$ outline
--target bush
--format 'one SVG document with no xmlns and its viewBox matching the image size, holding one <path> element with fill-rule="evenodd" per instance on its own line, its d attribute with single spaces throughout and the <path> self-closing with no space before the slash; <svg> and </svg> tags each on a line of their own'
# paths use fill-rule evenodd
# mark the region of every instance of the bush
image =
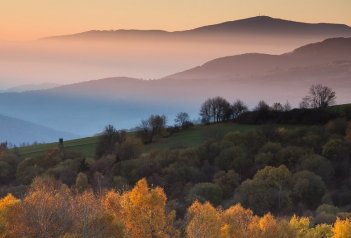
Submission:
<svg viewBox="0 0 351 238">
<path fill-rule="evenodd" d="M 190 191 L 187 200 L 191 203 L 197 200 L 201 202 L 205 202 L 207 201 L 214 205 L 215 206 L 219 205 L 221 201 L 223 193 L 221 188 L 216 184 L 210 183 L 199 183 L 195 185 L 194 185 L 192 189 Z"/>
</svg>

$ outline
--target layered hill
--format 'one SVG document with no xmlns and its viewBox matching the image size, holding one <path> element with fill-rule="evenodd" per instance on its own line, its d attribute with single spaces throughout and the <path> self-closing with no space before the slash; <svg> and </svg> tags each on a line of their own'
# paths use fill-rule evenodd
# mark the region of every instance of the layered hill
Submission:
<svg viewBox="0 0 351 238">
<path fill-rule="evenodd" d="M 273 18 L 265 16 L 260 16 L 240 20 L 232 21 L 176 32 L 170 32 L 159 30 L 116 30 L 108 31 L 94 30 L 70 35 L 56 36 L 43 39 L 37 41 L 17 43 L 11 42 L 0 44 L 0 79 L 3 83 L 3 88 L 21 84 L 41 83 L 42 82 L 66 84 L 114 76 L 127 76 L 135 78 L 155 79 L 196 66 L 213 59 L 229 55 L 237 55 L 250 52 L 272 54 L 276 55 L 291 51 L 297 47 L 329 38 L 342 37 L 351 37 L 351 27 L 342 24 L 320 23 L 305 23 Z"/>
<path fill-rule="evenodd" d="M 141 119 L 155 113 L 162 113 L 167 115 L 171 124 L 175 114 L 180 111 L 188 111 L 193 118 L 197 118 L 200 105 L 206 98 L 219 95 L 225 97 L 229 100 L 242 99 L 252 107 L 261 99 L 265 100 L 269 103 L 288 101 L 296 106 L 312 84 L 322 83 L 333 88 L 337 95 L 337 104 L 349 103 L 351 99 L 349 91 L 351 87 L 351 38 L 334 38 L 315 43 L 306 45 L 287 53 L 277 55 L 256 53 L 237 55 L 214 59 L 200 66 L 156 80 L 145 80 L 124 77 L 108 78 L 67 85 L 47 90 L 18 93 L 0 94 L 0 110 L 7 115 L 37 123 L 58 130 L 69 131 L 76 134 L 91 135 L 99 131 L 106 125 L 110 123 L 119 128 L 130 128 L 138 125 Z"/>
</svg>

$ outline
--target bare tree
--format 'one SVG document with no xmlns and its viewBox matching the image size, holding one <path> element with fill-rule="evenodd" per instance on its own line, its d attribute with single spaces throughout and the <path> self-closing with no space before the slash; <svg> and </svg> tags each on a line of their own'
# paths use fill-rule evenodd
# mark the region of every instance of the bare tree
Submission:
<svg viewBox="0 0 351 238">
<path fill-rule="evenodd" d="M 241 114 L 247 111 L 248 109 L 246 105 L 245 105 L 243 101 L 240 100 L 236 100 L 232 105 L 232 107 L 231 105 L 233 119 L 235 119 Z"/>
<path fill-rule="evenodd" d="M 167 120 L 165 115 L 152 115 L 146 120 L 142 120 L 141 124 L 139 128 L 138 134 L 144 143 L 151 143 L 153 140 L 155 136 L 162 135 L 162 134 L 165 130 L 166 126 L 166 122 Z"/>
<path fill-rule="evenodd" d="M 305 96 L 299 104 L 299 108 L 302 109 L 306 109 L 310 107 L 310 100 L 309 96 Z"/>
<path fill-rule="evenodd" d="M 186 125 L 190 123 L 190 118 L 188 113 L 184 112 L 179 112 L 181 113 L 178 113 L 175 119 L 175 124 L 182 128 L 186 126 Z"/>
<path fill-rule="evenodd" d="M 335 91 L 334 91 L 330 88 L 329 87 L 319 84 L 317 85 L 312 85 L 309 91 L 309 95 L 303 98 L 302 102 L 300 104 L 300 108 L 301 106 L 304 108 L 308 107 L 313 108 L 325 108 L 335 103 L 336 95 Z"/>
<path fill-rule="evenodd" d="M 231 112 L 231 107 L 229 102 L 225 99 L 221 97 L 217 97 L 213 98 L 210 98 L 205 101 L 202 105 L 200 111 L 200 116 L 202 117 L 202 121 L 206 123 L 212 122 L 214 123 L 224 121 L 230 118 Z"/>
<path fill-rule="evenodd" d="M 259 102 L 257 106 L 256 106 L 254 110 L 257 111 L 269 111 L 270 109 L 269 105 L 264 101 L 262 100 L 260 101 Z"/>
<path fill-rule="evenodd" d="M 283 108 L 284 106 L 284 111 L 290 111 L 291 110 L 291 106 L 289 102 L 288 101 L 284 104 Z"/>
<path fill-rule="evenodd" d="M 272 106 L 272 110 L 275 111 L 284 111 L 284 108 L 282 104 L 278 102 L 274 103 Z"/>
</svg>

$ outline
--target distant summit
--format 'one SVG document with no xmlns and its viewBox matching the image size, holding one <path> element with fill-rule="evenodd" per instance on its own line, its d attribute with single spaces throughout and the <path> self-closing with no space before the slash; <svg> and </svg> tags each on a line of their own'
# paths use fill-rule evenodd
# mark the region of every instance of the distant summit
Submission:
<svg viewBox="0 0 351 238">
<path fill-rule="evenodd" d="M 308 35 L 315 34 L 328 35 L 326 34 L 336 35 L 351 34 L 351 27 L 344 24 L 322 23 L 309 23 L 299 22 L 275 18 L 267 16 L 258 16 L 254 17 L 232 21 L 196 28 L 189 31 L 196 32 L 218 32 L 236 34 L 240 33 L 251 34 L 257 33 L 274 34 L 306 34 Z"/>
<path fill-rule="evenodd" d="M 44 38 L 42 39 L 94 39 L 98 38 L 113 39 L 120 39 L 120 37 L 129 37 L 133 38 L 148 37 L 156 38 L 182 36 L 192 36 L 208 34 L 212 37 L 216 36 L 229 35 L 254 35 L 269 36 L 273 35 L 288 36 L 299 36 L 303 35 L 307 37 L 316 36 L 324 38 L 339 37 L 346 37 L 351 36 L 351 27 L 344 24 L 324 23 L 306 23 L 274 18 L 267 16 L 258 16 L 244 19 L 225 22 L 217 24 L 209 25 L 183 31 L 177 31 L 171 32 L 160 30 L 138 30 L 134 29 L 128 30 L 123 29 L 113 30 L 95 30 L 69 35 L 55 36 Z"/>
</svg>

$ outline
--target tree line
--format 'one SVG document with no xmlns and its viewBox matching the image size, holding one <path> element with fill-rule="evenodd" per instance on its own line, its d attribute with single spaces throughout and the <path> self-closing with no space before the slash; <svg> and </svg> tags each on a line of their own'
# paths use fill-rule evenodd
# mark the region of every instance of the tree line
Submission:
<svg viewBox="0 0 351 238">
<path fill-rule="evenodd" d="M 254 214 L 250 209 L 246 209 L 239 204 L 231 206 L 226 209 L 220 207 L 216 208 L 208 202 L 202 203 L 198 201 L 193 202 L 187 209 L 186 217 L 182 220 L 176 220 L 175 210 L 166 206 L 167 197 L 163 189 L 159 187 L 150 187 L 145 178 L 139 180 L 131 190 L 120 192 L 112 190 L 97 194 L 87 191 L 81 192 L 71 189 L 64 185 L 52 180 L 35 179 L 24 199 L 18 199 L 10 194 L 0 200 L 0 236 L 6 238 L 21 238 L 27 237 L 46 238 L 50 237 L 75 238 L 81 237 L 102 238 L 116 237 L 123 238 L 175 238 L 179 237 L 196 238 L 270 238 L 274 237 L 293 238 L 346 238 L 351 236 L 351 220 L 347 218 L 338 218 L 334 224 L 324 224 L 312 225 L 308 217 L 299 217 L 294 215 L 290 218 L 276 218 L 270 213 L 259 216 Z"/>
</svg>

